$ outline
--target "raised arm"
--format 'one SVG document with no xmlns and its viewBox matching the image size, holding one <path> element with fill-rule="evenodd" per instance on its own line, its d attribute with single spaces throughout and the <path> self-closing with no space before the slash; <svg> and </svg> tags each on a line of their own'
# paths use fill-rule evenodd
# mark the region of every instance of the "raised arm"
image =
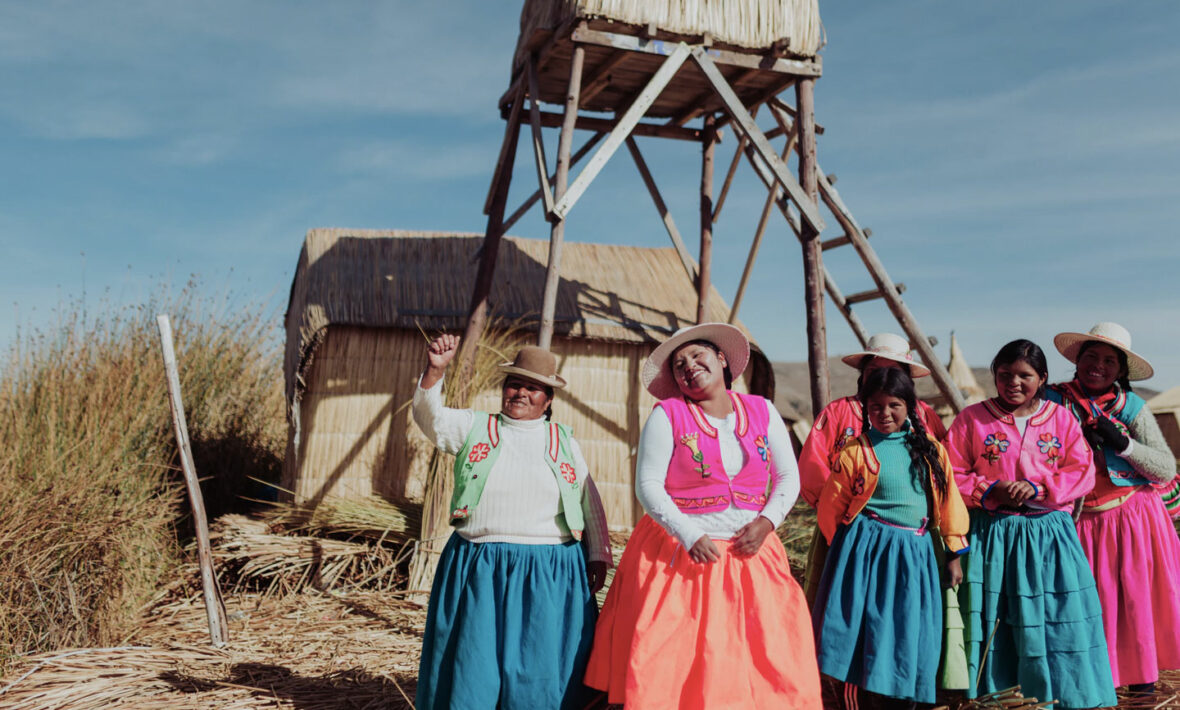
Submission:
<svg viewBox="0 0 1180 710">
<path fill-rule="evenodd" d="M 461 449 L 472 426 L 472 410 L 451 409 L 444 406 L 441 393 L 441 383 L 447 366 L 456 354 L 460 338 L 453 335 L 441 335 L 433 340 L 427 348 L 427 364 L 420 378 L 419 385 L 413 397 L 412 412 L 414 420 L 425 435 L 443 451 L 454 455 Z"/>
</svg>

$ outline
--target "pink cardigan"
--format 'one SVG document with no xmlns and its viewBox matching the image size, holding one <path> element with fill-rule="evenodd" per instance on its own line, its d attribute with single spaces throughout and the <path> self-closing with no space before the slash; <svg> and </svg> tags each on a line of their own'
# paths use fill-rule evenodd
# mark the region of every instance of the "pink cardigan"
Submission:
<svg viewBox="0 0 1180 710">
<path fill-rule="evenodd" d="M 1084 439 L 1078 422 L 1067 409 L 1045 400 L 1040 410 L 1029 419 L 1025 433 L 1021 435 L 1012 416 L 995 404 L 994 400 L 987 400 L 970 406 L 959 414 L 950 427 L 945 443 L 954 471 L 955 482 L 969 508 L 995 509 L 995 505 L 988 500 L 987 494 L 996 482 L 1022 480 L 1032 483 L 1038 492 L 1027 504 L 1031 507 L 1049 510 L 1066 510 L 1071 508 L 1074 500 L 1089 493 L 1095 484 L 1095 469 L 1090 448 Z"/>
</svg>

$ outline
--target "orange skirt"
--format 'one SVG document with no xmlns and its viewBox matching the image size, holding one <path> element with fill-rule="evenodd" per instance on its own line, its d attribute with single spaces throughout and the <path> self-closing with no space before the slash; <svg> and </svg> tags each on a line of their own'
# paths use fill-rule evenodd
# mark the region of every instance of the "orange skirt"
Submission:
<svg viewBox="0 0 1180 710">
<path fill-rule="evenodd" d="M 599 618 L 585 684 L 608 692 L 609 702 L 644 710 L 702 708 L 821 708 L 820 687 L 810 616 L 802 590 L 790 574 L 786 553 L 776 535 L 769 535 L 756 555 L 745 559 L 729 553 L 729 541 L 715 541 L 722 559 L 710 564 L 695 564 L 679 542 L 648 516 L 642 517 L 629 540 Z"/>
</svg>

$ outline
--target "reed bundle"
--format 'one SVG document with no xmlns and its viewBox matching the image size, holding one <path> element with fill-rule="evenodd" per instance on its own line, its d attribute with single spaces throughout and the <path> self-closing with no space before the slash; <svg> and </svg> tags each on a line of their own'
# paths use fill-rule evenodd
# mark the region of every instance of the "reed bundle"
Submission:
<svg viewBox="0 0 1180 710">
<path fill-rule="evenodd" d="M 421 506 L 409 503 L 392 503 L 375 495 L 357 499 L 328 497 L 315 505 L 299 504 L 288 502 L 274 503 L 262 516 L 272 528 L 321 536 L 342 536 L 346 538 L 362 538 L 398 546 L 417 537 L 421 522 Z"/>
<path fill-rule="evenodd" d="M 1057 701 L 1039 701 L 1034 697 L 1024 697 L 1019 686 L 1009 688 L 982 695 L 959 706 L 959 710 L 1032 710 L 1049 708 L 1057 704 Z"/>
</svg>

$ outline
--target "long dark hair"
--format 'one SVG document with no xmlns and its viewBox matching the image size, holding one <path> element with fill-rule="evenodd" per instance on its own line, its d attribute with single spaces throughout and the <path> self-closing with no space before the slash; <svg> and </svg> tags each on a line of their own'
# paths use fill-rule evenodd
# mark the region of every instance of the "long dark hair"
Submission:
<svg viewBox="0 0 1180 710">
<path fill-rule="evenodd" d="M 1075 362 L 1081 359 L 1082 354 L 1094 346 L 1099 345 L 1106 345 L 1115 351 L 1120 365 L 1120 372 L 1115 381 L 1126 391 L 1133 391 L 1128 376 L 1128 358 L 1125 352 L 1119 348 L 1115 347 L 1103 342 L 1094 340 L 1089 340 L 1082 343 L 1078 350 Z M 1074 378 L 1077 379 L 1077 370 L 1075 366 L 1075 371 Z"/>
<path fill-rule="evenodd" d="M 862 431 L 867 432 L 870 427 L 868 412 L 868 400 L 875 395 L 881 393 L 901 399 L 907 407 L 907 417 L 910 424 L 910 430 L 905 439 L 905 444 L 913 462 L 932 476 L 940 496 L 945 496 L 948 488 L 948 477 L 941 464 L 937 447 L 929 437 L 918 413 L 916 394 L 912 378 L 907 372 L 899 368 L 881 368 L 872 371 L 864 378 L 864 382 L 858 397 L 862 405 Z"/>
<path fill-rule="evenodd" d="M 1044 398 L 1045 384 L 1048 380 L 1048 371 L 1046 358 L 1042 349 L 1034 343 L 1026 339 L 1017 339 L 1006 344 L 998 351 L 990 365 L 990 369 L 994 381 L 1000 366 L 1008 366 L 1022 360 L 1042 377 L 1043 381 L 1036 394 L 1037 398 Z"/>
<path fill-rule="evenodd" d="M 877 356 L 868 356 L 862 357 L 857 366 L 859 372 L 857 382 L 857 392 L 858 398 L 864 386 L 864 382 L 866 377 L 866 370 L 868 366 Z M 909 365 L 892 360 L 895 364 L 884 366 L 888 368 L 900 369 L 912 377 L 912 372 Z M 890 358 L 880 358 L 886 360 Z"/>
<path fill-rule="evenodd" d="M 680 350 L 690 345 L 697 345 L 706 347 L 712 350 L 718 355 L 724 355 L 723 351 L 714 343 L 705 339 L 695 339 L 679 345 L 668 357 L 668 368 L 672 368 L 672 361 L 676 353 Z M 732 385 L 733 377 L 727 360 L 726 364 L 723 369 L 723 377 L 726 390 L 732 389 Z"/>
</svg>

